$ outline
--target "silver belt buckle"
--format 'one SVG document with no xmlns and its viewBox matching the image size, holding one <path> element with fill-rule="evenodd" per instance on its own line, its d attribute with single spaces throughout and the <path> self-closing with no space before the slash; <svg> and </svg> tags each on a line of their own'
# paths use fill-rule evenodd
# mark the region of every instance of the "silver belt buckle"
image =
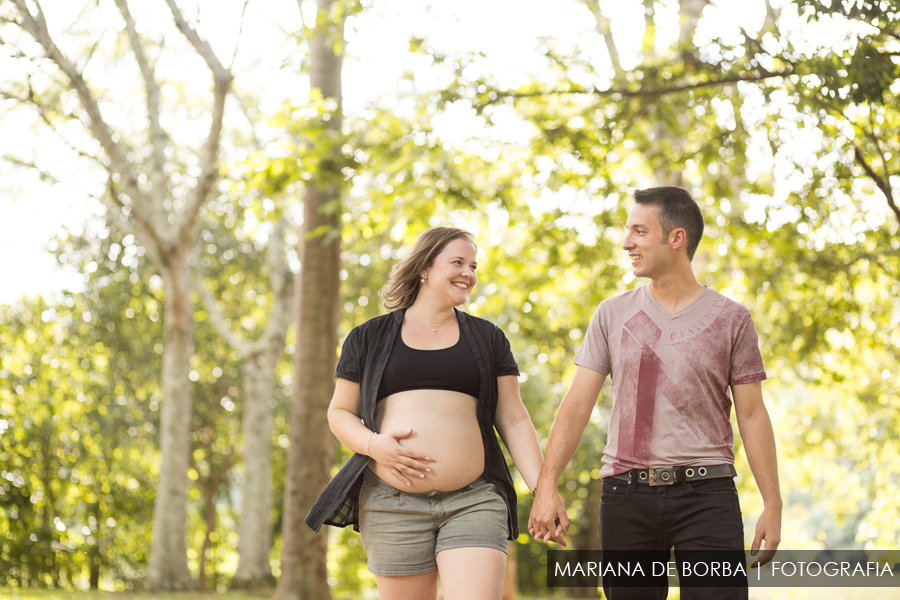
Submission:
<svg viewBox="0 0 900 600">
<path fill-rule="evenodd" d="M 671 485 L 675 483 L 676 479 L 675 471 L 673 467 L 665 467 L 661 468 L 649 468 L 649 486 L 658 486 Z"/>
</svg>

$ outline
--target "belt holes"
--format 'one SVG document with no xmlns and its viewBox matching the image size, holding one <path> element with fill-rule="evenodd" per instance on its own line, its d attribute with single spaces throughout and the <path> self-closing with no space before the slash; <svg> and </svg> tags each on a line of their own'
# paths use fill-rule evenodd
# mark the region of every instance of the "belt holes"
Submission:
<svg viewBox="0 0 900 600">
<path fill-rule="evenodd" d="M 647 473 L 645 472 L 641 472 L 639 476 L 641 480 L 646 480 L 647 478 Z"/>
<path fill-rule="evenodd" d="M 700 476 L 704 476 L 708 473 L 707 472 L 706 468 L 702 467 L 700 468 L 699 468 L 698 472 Z"/>
<path fill-rule="evenodd" d="M 668 472 L 664 472 L 662 475 L 662 479 L 666 481 L 668 481 L 670 477 L 669 473 Z"/>
<path fill-rule="evenodd" d="M 694 471 L 692 468 L 688 468 L 685 472 L 685 474 L 687 477 L 691 477 L 694 475 Z"/>
</svg>

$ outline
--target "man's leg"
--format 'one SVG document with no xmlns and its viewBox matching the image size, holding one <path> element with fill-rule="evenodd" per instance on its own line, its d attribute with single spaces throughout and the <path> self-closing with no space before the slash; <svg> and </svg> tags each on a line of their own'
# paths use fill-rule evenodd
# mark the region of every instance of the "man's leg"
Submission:
<svg viewBox="0 0 900 600">
<path fill-rule="evenodd" d="M 699 566 L 701 575 L 717 563 L 719 575 L 725 572 L 724 561 L 743 561 L 744 553 L 743 526 L 739 502 L 733 478 L 727 477 L 690 482 L 671 486 L 671 532 L 679 574 L 685 572 L 685 562 L 689 563 L 691 573 L 696 573 Z M 745 579 L 740 587 L 681 587 L 681 600 L 745 600 L 749 597 Z"/>
<path fill-rule="evenodd" d="M 665 527 L 665 509 L 663 497 L 657 492 L 660 488 L 624 483 L 607 478 L 602 485 L 600 516 L 600 546 L 603 551 L 604 566 L 609 558 L 635 561 L 634 551 L 640 551 L 640 559 L 644 565 L 655 561 L 664 563 L 668 560 L 669 552 Z M 664 600 L 668 593 L 668 583 L 664 576 L 656 587 L 626 587 L 618 584 L 627 582 L 628 578 L 615 578 L 608 575 L 603 575 L 603 589 L 606 597 L 612 600 L 638 599 L 643 600 Z M 649 576 L 650 572 L 645 568 L 644 573 Z"/>
</svg>

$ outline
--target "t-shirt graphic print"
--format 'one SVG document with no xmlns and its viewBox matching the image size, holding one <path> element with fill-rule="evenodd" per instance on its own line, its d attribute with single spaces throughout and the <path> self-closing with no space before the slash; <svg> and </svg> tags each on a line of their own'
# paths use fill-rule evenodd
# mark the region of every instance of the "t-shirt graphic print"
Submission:
<svg viewBox="0 0 900 600">
<path fill-rule="evenodd" d="M 675 313 L 668 313 L 652 295 L 648 284 L 602 302 L 595 312 L 574 363 L 611 377 L 613 403 L 600 477 L 621 473 L 633 468 L 734 463 L 733 434 L 730 422 L 731 400 L 728 386 L 764 380 L 766 376 L 758 345 L 756 329 L 746 308 L 708 288 L 689 306 Z"/>
</svg>

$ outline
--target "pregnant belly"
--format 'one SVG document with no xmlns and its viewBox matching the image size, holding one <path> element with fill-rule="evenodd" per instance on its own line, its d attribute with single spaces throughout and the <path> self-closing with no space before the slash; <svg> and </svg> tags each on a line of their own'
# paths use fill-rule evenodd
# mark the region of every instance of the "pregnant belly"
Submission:
<svg viewBox="0 0 900 600">
<path fill-rule="evenodd" d="M 443 390 L 412 390 L 392 395 L 379 402 L 376 409 L 376 423 L 380 434 L 413 429 L 412 435 L 399 440 L 400 444 L 429 456 L 434 461 L 429 464 L 431 471 L 424 473 L 424 478 L 407 475 L 412 485 L 407 485 L 396 477 L 391 469 L 372 461 L 369 467 L 379 477 L 390 485 L 403 491 L 418 493 L 433 491 L 451 491 L 459 489 L 471 483 L 484 472 L 484 449 L 476 413 L 476 399 L 465 394 Z"/>
</svg>

